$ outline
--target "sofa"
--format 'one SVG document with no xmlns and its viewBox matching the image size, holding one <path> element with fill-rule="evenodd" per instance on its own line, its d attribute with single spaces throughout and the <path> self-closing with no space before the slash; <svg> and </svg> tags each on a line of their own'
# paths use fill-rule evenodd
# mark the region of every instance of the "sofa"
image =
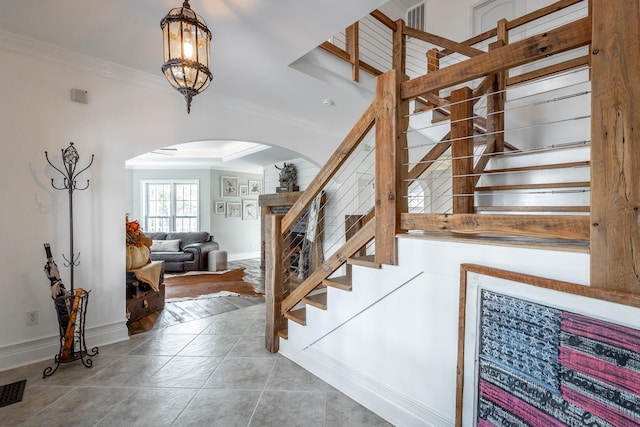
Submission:
<svg viewBox="0 0 640 427">
<path fill-rule="evenodd" d="M 219 249 L 219 245 L 208 232 L 202 231 L 196 232 L 145 232 L 145 235 L 152 240 L 150 257 L 152 261 L 164 261 L 165 271 L 170 272 L 205 271 L 208 270 L 208 256 L 209 252 Z"/>
</svg>

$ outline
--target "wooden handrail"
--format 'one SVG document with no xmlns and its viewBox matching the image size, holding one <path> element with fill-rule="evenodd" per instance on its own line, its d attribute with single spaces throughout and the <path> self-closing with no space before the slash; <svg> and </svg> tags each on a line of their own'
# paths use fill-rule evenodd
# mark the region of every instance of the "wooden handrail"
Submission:
<svg viewBox="0 0 640 427">
<path fill-rule="evenodd" d="M 518 215 L 496 214 L 422 214 L 406 213 L 401 215 L 401 229 L 406 230 L 420 230 L 432 232 L 448 232 L 464 234 L 479 234 L 547 238 L 589 241 L 590 235 L 590 225 L 589 216 L 573 215 Z"/>
<path fill-rule="evenodd" d="M 286 313 L 302 300 L 302 298 L 312 291 L 323 280 L 327 278 L 341 266 L 352 256 L 374 238 L 375 232 L 376 221 L 369 221 L 362 226 L 352 237 L 316 270 L 288 296 L 282 301 L 281 308 L 282 314 Z"/>
<path fill-rule="evenodd" d="M 393 31 L 397 31 L 397 27 L 396 22 L 394 22 L 391 18 L 387 17 L 384 13 L 377 9 L 370 13 L 370 17 L 371 16 L 386 26 Z"/>
<path fill-rule="evenodd" d="M 308 208 L 310 204 L 323 189 L 357 147 L 374 125 L 376 114 L 376 104 L 375 100 L 365 111 L 337 149 L 332 155 L 309 185 L 302 195 L 291 208 L 282 220 L 282 235 L 287 235 L 295 222 L 303 213 Z"/>
<path fill-rule="evenodd" d="M 350 57 L 349 53 L 335 45 L 329 42 L 325 41 L 320 45 L 318 47 L 339 58 L 347 62 L 350 62 Z M 359 67 L 363 70 L 374 76 L 374 77 L 383 74 L 383 72 L 363 61 L 359 59 Z"/>
<path fill-rule="evenodd" d="M 537 10 L 518 18 L 508 22 L 507 27 L 507 31 L 521 26 L 548 15 L 586 0 L 561 0 L 557 2 Z M 493 28 L 464 41 L 460 43 L 468 46 L 472 46 L 493 37 L 497 36 L 497 28 Z M 448 49 L 441 52 L 443 56 L 456 52 L 452 49 Z"/>
<path fill-rule="evenodd" d="M 591 19 L 587 17 L 535 36 L 504 46 L 433 73 L 429 74 L 404 82 L 401 87 L 401 96 L 403 100 L 411 99 L 426 93 L 442 89 L 488 75 L 497 71 L 505 70 L 555 54 L 586 45 L 591 42 Z"/>
</svg>

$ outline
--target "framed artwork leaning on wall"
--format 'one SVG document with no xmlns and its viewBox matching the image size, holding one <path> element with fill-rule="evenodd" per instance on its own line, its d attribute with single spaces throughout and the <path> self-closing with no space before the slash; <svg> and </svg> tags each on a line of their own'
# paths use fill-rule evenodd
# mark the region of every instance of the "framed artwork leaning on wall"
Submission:
<svg viewBox="0 0 640 427">
<path fill-rule="evenodd" d="M 456 412 L 456 426 L 498 425 L 640 425 L 640 384 L 640 296 L 606 291 L 586 286 L 472 264 L 461 264 L 461 271 Z"/>
</svg>

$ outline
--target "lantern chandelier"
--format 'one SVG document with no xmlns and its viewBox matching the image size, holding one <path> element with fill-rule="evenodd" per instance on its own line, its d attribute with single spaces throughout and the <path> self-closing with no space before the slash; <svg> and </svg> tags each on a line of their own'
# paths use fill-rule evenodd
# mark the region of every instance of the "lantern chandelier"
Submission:
<svg viewBox="0 0 640 427">
<path fill-rule="evenodd" d="M 182 7 L 171 9 L 160 23 L 163 32 L 164 54 L 164 63 L 162 67 L 162 71 L 170 84 L 182 94 L 186 100 L 188 113 L 190 113 L 191 102 L 193 97 L 206 89 L 212 80 L 212 75 L 209 69 L 211 33 L 207 27 L 205 21 L 190 8 L 189 1 L 185 0 Z"/>
</svg>

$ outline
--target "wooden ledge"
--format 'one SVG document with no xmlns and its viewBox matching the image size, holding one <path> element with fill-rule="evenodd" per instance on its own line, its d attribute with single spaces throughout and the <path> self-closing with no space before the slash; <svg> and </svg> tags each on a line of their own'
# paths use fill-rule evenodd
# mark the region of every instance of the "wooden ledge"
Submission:
<svg viewBox="0 0 640 427">
<path fill-rule="evenodd" d="M 452 241 L 464 243 L 499 246 L 524 247 L 537 249 L 584 253 L 590 253 L 589 242 L 580 240 L 551 239 L 518 237 L 509 237 L 485 235 L 465 235 L 442 232 L 411 231 L 411 232 L 397 234 L 397 238 L 406 238 L 445 241 Z"/>
</svg>

